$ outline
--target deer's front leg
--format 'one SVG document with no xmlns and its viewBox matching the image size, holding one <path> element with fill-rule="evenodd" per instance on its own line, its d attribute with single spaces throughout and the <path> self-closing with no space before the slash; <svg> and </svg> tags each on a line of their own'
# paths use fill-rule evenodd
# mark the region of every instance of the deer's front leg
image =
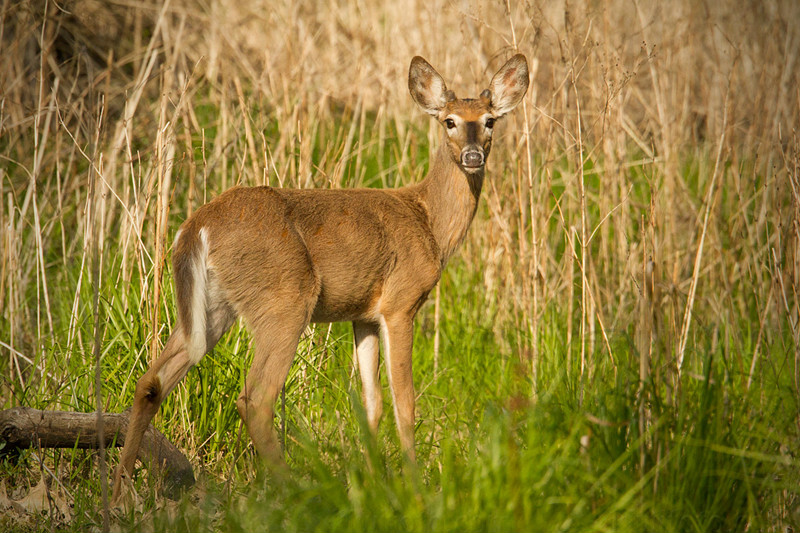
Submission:
<svg viewBox="0 0 800 533">
<path fill-rule="evenodd" d="M 397 316 L 384 316 L 381 320 L 381 331 L 389 382 L 393 400 L 395 418 L 402 448 L 411 462 L 415 461 L 414 439 L 415 417 L 415 397 L 412 368 L 413 325 L 412 318 L 401 314 Z"/>
</svg>

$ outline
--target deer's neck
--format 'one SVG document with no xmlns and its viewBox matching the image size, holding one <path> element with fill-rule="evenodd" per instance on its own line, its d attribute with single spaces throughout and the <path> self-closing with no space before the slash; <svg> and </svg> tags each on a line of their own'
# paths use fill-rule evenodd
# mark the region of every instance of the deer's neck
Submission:
<svg viewBox="0 0 800 533">
<path fill-rule="evenodd" d="M 433 235 L 438 245 L 443 266 L 464 238 L 474 217 L 481 191 L 484 177 L 484 170 L 474 173 L 466 173 L 453 161 L 448 153 L 446 145 L 443 144 L 437 152 L 427 176 L 420 184 L 420 199 L 427 209 Z"/>
</svg>

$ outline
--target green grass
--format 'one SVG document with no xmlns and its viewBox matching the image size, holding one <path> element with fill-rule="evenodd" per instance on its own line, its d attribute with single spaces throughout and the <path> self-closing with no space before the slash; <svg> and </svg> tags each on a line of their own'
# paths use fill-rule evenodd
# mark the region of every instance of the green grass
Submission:
<svg viewBox="0 0 800 533">
<path fill-rule="evenodd" d="M 369 440 L 356 384 L 348 380 L 350 361 L 348 341 L 337 345 L 322 376 L 301 388 L 290 378 L 287 396 L 289 455 L 294 471 L 291 479 L 280 482 L 260 476 L 245 487 L 233 481 L 233 493 L 226 493 L 221 478 L 204 477 L 205 491 L 179 505 L 180 513 L 158 512 L 141 529 L 252 531 L 276 529 L 291 531 L 715 531 L 765 530 L 775 523 L 775 512 L 796 498 L 799 464 L 791 448 L 798 435 L 790 429 L 798 408 L 789 383 L 777 377 L 749 395 L 736 385 L 740 377 L 727 371 L 722 350 L 706 353 L 702 376 L 682 379 L 679 400 L 669 406 L 658 388 L 648 383 L 648 422 L 645 434 L 638 433 L 637 382 L 632 352 L 618 351 L 618 372 L 605 363 L 587 388 L 583 405 L 578 401 L 576 378 L 563 371 L 563 349 L 544 350 L 549 384 L 534 405 L 514 401 L 507 392 L 530 384 L 516 375 L 470 323 L 457 323 L 455 313 L 448 313 L 447 329 L 463 340 L 445 336 L 446 372 L 434 380 L 429 373 L 429 353 L 417 351 L 416 383 L 428 384 L 419 406 L 419 466 L 403 473 L 389 415 L 376 442 Z M 306 386 L 326 405 L 301 406 Z M 313 429 L 306 424 L 311 411 L 322 415 Z M 189 381 L 201 381 L 202 367 Z M 470 340 L 478 335 L 477 348 Z"/>
</svg>

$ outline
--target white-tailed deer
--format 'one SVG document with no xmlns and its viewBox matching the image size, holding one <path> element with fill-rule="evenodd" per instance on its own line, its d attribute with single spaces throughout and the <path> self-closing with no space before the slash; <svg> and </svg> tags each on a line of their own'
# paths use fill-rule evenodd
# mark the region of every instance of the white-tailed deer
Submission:
<svg viewBox="0 0 800 533">
<path fill-rule="evenodd" d="M 476 211 L 495 122 L 521 102 L 529 84 L 526 58 L 519 53 L 503 65 L 477 99 L 458 99 L 435 70 L 421 57 L 412 58 L 409 73 L 409 90 L 415 102 L 444 126 L 444 139 L 423 182 L 398 189 L 299 190 L 262 187 L 230 189 L 202 207 L 182 225 L 175 239 L 173 257 L 178 321 L 161 354 L 137 383 L 131 417 L 115 478 L 113 501 L 119 501 L 122 477 L 132 473 L 142 436 L 164 398 L 205 354 L 211 350 L 238 315 L 243 317 L 253 335 L 254 360 L 236 404 L 258 453 L 276 466 L 283 463 L 280 446 L 273 424 L 274 403 L 284 383 L 302 333 L 310 322 L 352 321 L 368 424 L 375 433 L 383 410 L 379 373 L 379 336 L 381 340 L 401 445 L 410 460 L 414 460 L 415 395 L 412 379 L 412 324 L 416 313 L 438 280 L 448 259 L 464 237 Z"/>
</svg>

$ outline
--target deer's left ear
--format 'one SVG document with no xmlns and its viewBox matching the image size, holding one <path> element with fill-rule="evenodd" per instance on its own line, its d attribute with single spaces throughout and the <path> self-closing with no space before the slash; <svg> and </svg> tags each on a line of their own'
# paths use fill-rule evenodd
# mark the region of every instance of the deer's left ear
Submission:
<svg viewBox="0 0 800 533">
<path fill-rule="evenodd" d="M 529 85 L 529 78 L 527 61 L 524 55 L 516 54 L 499 69 L 492 79 L 490 85 L 492 111 L 497 118 L 504 115 L 512 110 L 520 103 L 526 92 Z"/>
</svg>

